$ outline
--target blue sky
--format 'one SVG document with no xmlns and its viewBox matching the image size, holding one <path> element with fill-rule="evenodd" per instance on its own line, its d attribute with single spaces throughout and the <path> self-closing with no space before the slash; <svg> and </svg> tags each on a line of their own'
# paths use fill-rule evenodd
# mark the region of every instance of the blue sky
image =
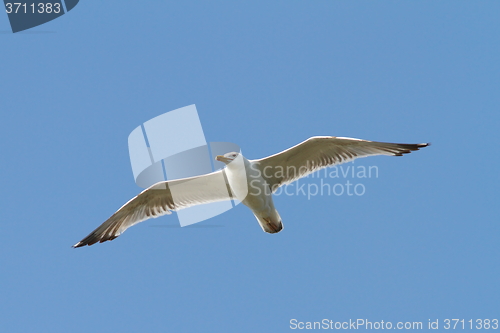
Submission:
<svg viewBox="0 0 500 333">
<path fill-rule="evenodd" d="M 500 3 L 493 1 L 239 1 L 130 2 L 84 0 L 65 16 L 23 33 L 11 34 L 7 15 L 0 15 L 0 110 L 3 118 L 0 145 L 1 158 L 0 330 L 4 332 L 290 332 L 290 320 L 319 321 L 325 318 L 341 322 L 361 318 L 376 321 L 422 321 L 426 327 L 428 320 L 500 318 L 499 270 L 498 137 L 500 94 Z M 350 180 L 367 188 L 363 196 L 279 196 L 274 199 L 286 229 L 277 235 L 264 234 L 248 208 L 241 206 L 195 226 L 180 228 L 174 215 L 135 225 L 114 241 L 78 249 L 70 248 L 141 190 L 134 183 L 127 149 L 127 137 L 135 127 L 159 114 L 192 104 L 197 106 L 207 140 L 237 143 L 249 159 L 271 155 L 316 135 L 346 136 L 379 141 L 416 143 L 432 141 L 433 146 L 403 157 L 372 157 L 356 161 L 355 166 L 378 166 L 378 178 Z M 346 179 L 325 179 L 335 184 Z"/>
</svg>

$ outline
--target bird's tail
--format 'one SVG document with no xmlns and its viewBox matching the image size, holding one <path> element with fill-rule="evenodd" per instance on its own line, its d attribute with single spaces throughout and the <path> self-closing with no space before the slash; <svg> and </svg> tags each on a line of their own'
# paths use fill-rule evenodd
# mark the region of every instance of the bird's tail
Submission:
<svg viewBox="0 0 500 333">
<path fill-rule="evenodd" d="M 277 212 L 276 212 L 275 216 L 266 216 L 264 217 L 255 215 L 260 225 L 265 232 L 273 234 L 276 233 L 280 232 L 283 228 L 283 224 L 281 218 Z"/>
</svg>

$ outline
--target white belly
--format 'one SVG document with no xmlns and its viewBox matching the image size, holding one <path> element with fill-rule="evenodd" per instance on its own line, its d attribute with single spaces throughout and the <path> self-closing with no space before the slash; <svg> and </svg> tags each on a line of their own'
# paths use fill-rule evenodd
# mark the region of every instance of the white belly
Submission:
<svg viewBox="0 0 500 333">
<path fill-rule="evenodd" d="M 254 165 L 240 154 L 237 158 L 227 165 L 226 171 L 226 175 L 233 194 L 239 200 L 245 205 L 251 209 L 260 225 L 264 231 L 273 234 L 279 232 L 284 228 L 279 214 L 275 208 L 272 197 L 272 193 L 269 186 L 262 176 L 260 170 L 257 165 Z"/>
<path fill-rule="evenodd" d="M 231 190 L 238 200 L 255 212 L 267 211 L 274 210 L 274 206 L 272 200 L 272 194 L 269 187 L 258 171 L 251 168 L 251 164 L 241 163 L 240 165 L 236 164 L 231 167 L 226 168 L 226 173 Z"/>
</svg>

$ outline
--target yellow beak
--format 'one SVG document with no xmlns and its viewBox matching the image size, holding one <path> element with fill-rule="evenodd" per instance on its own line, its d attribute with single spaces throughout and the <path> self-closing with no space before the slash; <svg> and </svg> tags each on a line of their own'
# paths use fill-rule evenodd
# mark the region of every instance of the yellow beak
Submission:
<svg viewBox="0 0 500 333">
<path fill-rule="evenodd" d="M 225 162 L 229 162 L 230 160 L 230 159 L 225 157 L 222 155 L 217 155 L 215 159 L 218 161 Z"/>
</svg>

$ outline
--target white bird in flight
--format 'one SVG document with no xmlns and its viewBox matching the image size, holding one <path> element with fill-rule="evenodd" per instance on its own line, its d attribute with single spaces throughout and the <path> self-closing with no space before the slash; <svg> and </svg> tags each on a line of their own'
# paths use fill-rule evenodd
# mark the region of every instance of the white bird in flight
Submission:
<svg viewBox="0 0 500 333">
<path fill-rule="evenodd" d="M 283 229 L 281 217 L 274 206 L 272 194 L 281 186 L 292 182 L 320 169 L 350 161 L 358 158 L 376 155 L 401 156 L 429 145 L 429 143 L 413 144 L 405 144 L 378 142 L 342 137 L 316 136 L 277 154 L 257 160 L 248 160 L 239 153 L 231 152 L 224 155 L 218 155 L 215 159 L 226 164 L 224 169 L 204 175 L 156 183 L 126 203 L 108 219 L 86 237 L 72 247 L 75 248 L 115 239 L 127 229 L 137 223 L 182 209 L 197 205 L 234 199 L 238 199 L 252 211 L 264 231 L 268 233 L 277 233 Z"/>
</svg>

